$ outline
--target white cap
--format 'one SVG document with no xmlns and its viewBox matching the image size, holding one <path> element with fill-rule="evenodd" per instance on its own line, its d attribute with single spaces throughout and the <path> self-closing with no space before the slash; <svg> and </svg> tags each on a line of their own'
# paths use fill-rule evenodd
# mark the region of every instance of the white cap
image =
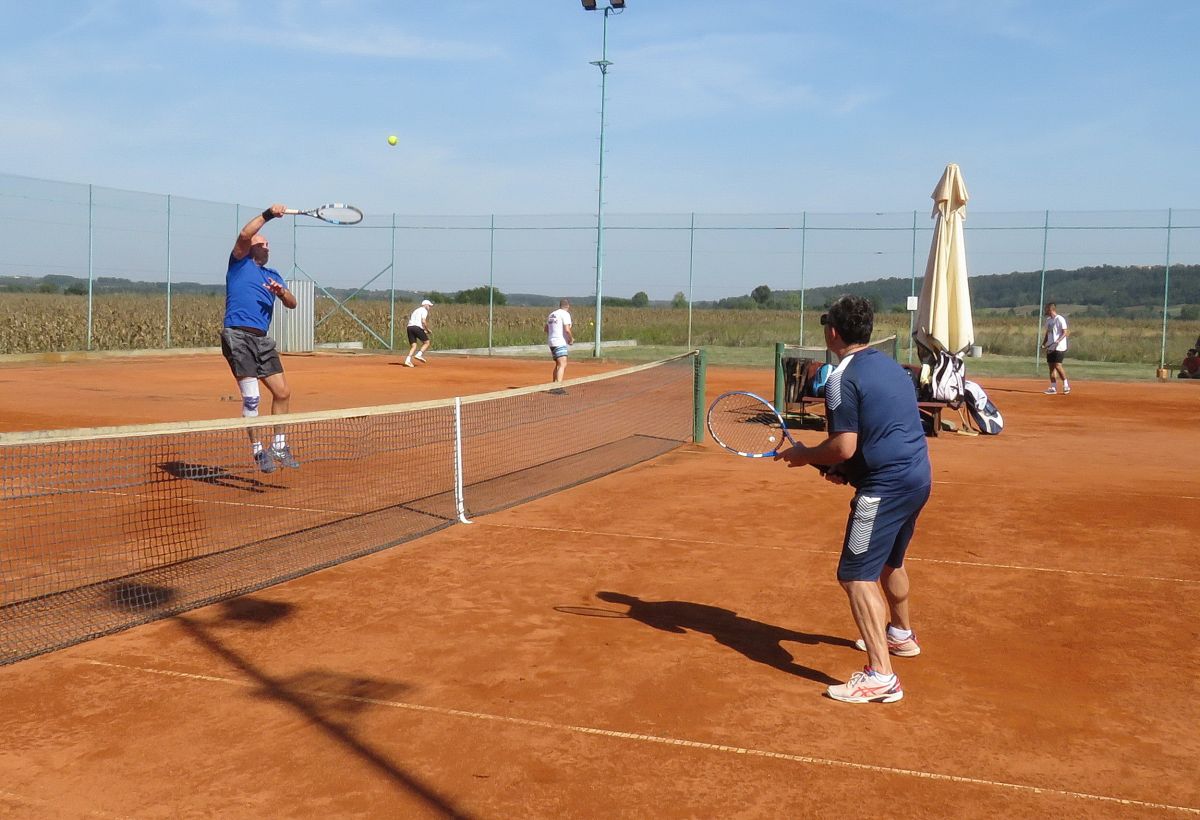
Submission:
<svg viewBox="0 0 1200 820">
<path fill-rule="evenodd" d="M 429 307 L 434 305 L 433 304 L 430 300 L 426 299 L 421 302 L 421 306 L 425 307 Z"/>
</svg>

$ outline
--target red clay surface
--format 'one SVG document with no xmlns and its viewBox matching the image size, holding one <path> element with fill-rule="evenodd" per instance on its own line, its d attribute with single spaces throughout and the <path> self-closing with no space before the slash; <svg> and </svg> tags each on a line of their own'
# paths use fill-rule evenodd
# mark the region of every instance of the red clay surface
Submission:
<svg viewBox="0 0 1200 820">
<path fill-rule="evenodd" d="M 862 666 L 848 607 L 832 575 L 850 493 L 804 471 L 728 456 L 710 444 L 690 446 L 621 473 L 249 596 L 0 668 L 0 813 L 15 817 L 821 817 L 851 814 L 910 817 L 1171 817 L 1200 815 L 1200 679 L 1195 675 L 1199 629 L 1200 384 L 1075 383 L 1071 396 L 1043 396 L 1039 380 L 986 380 L 1008 426 L 999 438 L 946 435 L 930 440 L 936 484 L 910 553 L 914 614 L 924 653 L 896 663 L 907 697 L 894 705 L 848 705 L 822 698 L 823 687 Z M 4 430 L 237 416 L 232 381 L 218 356 L 0 367 Z M 452 396 L 540 382 L 550 371 L 546 362 L 438 358 L 425 370 L 404 370 L 382 356 L 287 357 L 296 411 Z M 734 386 L 770 392 L 770 370 L 712 369 L 709 396 Z M 570 376 L 617 367 L 575 361 Z"/>
</svg>

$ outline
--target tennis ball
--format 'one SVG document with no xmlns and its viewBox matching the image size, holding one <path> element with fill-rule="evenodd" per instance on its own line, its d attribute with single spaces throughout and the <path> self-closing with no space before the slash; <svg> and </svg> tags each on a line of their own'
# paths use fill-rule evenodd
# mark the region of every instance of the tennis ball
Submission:
<svg viewBox="0 0 1200 820">
<path fill-rule="evenodd" d="M 389 145 L 394 146 L 397 144 L 398 140 L 395 135 L 390 135 L 392 136 L 388 136 L 387 141 Z"/>
</svg>

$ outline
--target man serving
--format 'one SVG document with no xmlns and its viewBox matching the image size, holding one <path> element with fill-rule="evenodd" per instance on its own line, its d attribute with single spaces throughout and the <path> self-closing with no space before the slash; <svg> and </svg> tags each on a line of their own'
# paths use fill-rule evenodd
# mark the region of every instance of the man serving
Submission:
<svg viewBox="0 0 1200 820">
<path fill-rule="evenodd" d="M 252 219 L 241 229 L 229 258 L 226 279 L 226 308 L 221 338 L 222 351 L 237 382 L 242 399 L 242 417 L 257 417 L 260 398 L 259 380 L 266 385 L 272 396 L 271 415 L 288 413 L 291 393 L 286 380 L 275 342 L 267 335 L 277 297 L 290 310 L 297 306 L 297 298 L 284 286 L 279 272 L 266 266 L 269 256 L 269 241 L 259 233 L 267 221 L 284 215 L 285 205 L 275 204 Z M 273 472 L 278 464 L 291 468 L 299 467 L 289 448 L 282 428 L 276 428 L 270 447 L 264 448 L 255 428 L 248 428 L 254 460 L 263 473 Z"/>
</svg>

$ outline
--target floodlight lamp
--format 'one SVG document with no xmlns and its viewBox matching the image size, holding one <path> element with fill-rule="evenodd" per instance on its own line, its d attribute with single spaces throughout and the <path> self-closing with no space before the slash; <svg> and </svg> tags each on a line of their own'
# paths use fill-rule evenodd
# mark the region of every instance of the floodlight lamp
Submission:
<svg viewBox="0 0 1200 820">
<path fill-rule="evenodd" d="M 588 11 L 592 11 L 596 10 L 597 6 L 596 0 L 581 0 L 583 8 Z"/>
<path fill-rule="evenodd" d="M 620 10 L 625 8 L 625 0 L 610 0 L 610 6 L 616 10 Z"/>
</svg>

